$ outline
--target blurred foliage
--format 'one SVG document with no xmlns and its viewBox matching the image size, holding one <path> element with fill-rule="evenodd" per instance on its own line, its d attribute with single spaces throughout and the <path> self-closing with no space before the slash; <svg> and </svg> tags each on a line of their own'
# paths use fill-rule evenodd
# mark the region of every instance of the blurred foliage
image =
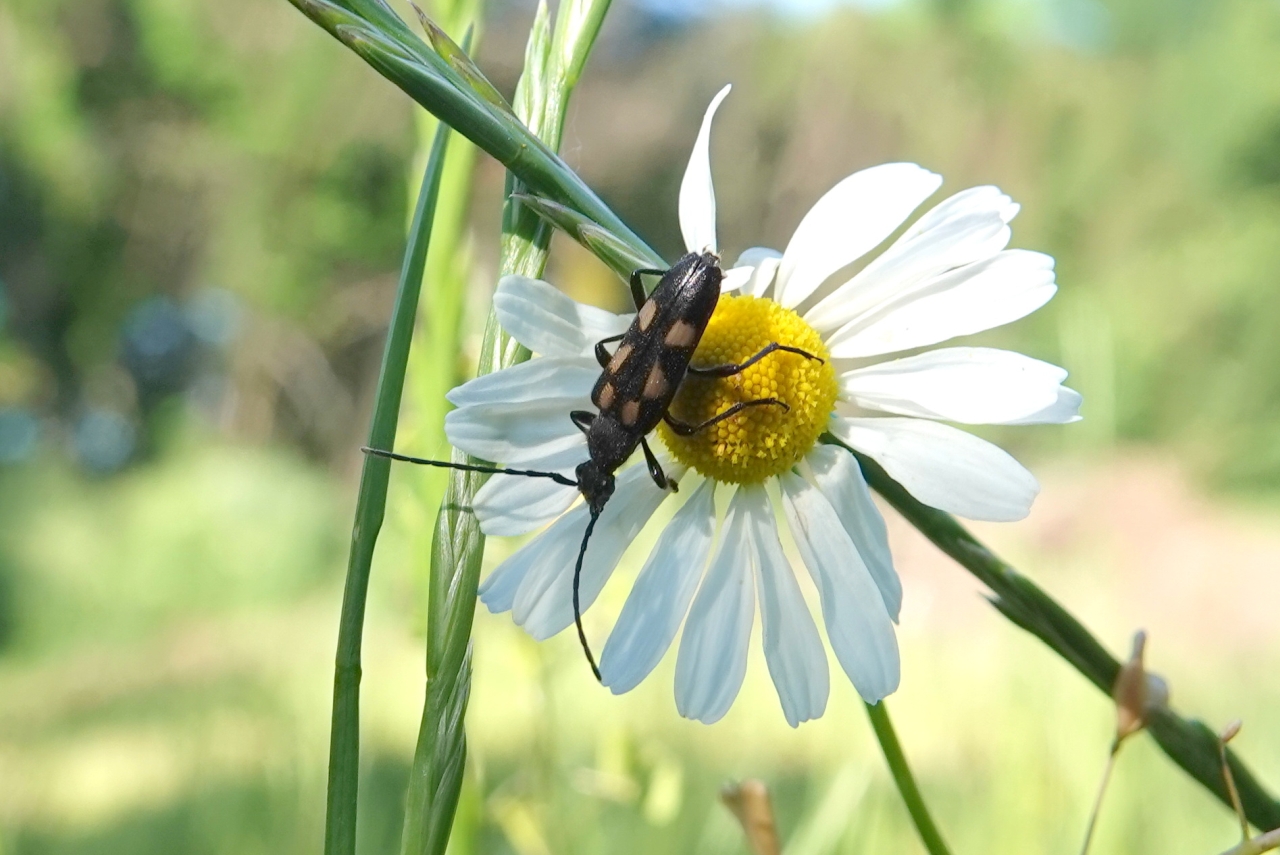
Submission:
<svg viewBox="0 0 1280 855">
<path fill-rule="evenodd" d="M 403 241 L 418 122 L 405 99 L 277 0 L 0 0 L 0 853 L 308 852 L 320 845 L 333 638 L 351 465 L 364 428 Z M 1024 204 L 1014 241 L 1057 257 L 1062 294 L 1029 320 L 985 337 L 1064 364 L 1086 399 L 1084 423 L 998 434 L 1021 452 L 1105 455 L 1118 442 L 1159 444 L 1217 485 L 1274 495 L 1280 477 L 1280 149 L 1280 5 L 1245 0 L 916 0 L 874 15 L 843 8 L 820 20 L 780 20 L 755 11 L 681 17 L 617 3 L 580 88 L 564 139 L 566 156 L 638 231 L 671 256 L 680 250 L 674 199 L 690 141 L 710 94 L 733 81 L 712 145 L 727 255 L 758 243 L 781 247 L 817 195 L 852 170 L 885 160 L 914 159 L 946 176 L 945 192 L 995 182 Z M 742 840 L 714 796 L 724 777 L 767 777 L 791 855 L 919 851 L 847 686 L 824 720 L 794 733 L 781 724 L 766 676 L 753 664 L 744 703 L 713 730 L 674 717 L 668 663 L 639 691 L 617 699 L 588 686 L 572 638 L 535 646 L 503 617 L 478 616 L 471 799 L 479 814 L 475 852 L 739 852 Z M 995 619 L 983 630 L 903 626 L 907 680 L 894 715 L 927 795 L 956 851 L 1072 852 L 1105 751 L 1111 711 L 1072 674 Z M 409 567 L 422 541 L 391 531 L 374 567 L 365 707 L 369 764 L 362 792 L 361 851 L 392 849 L 421 696 L 422 655 Z M 1139 741 L 1124 753 L 1099 832 L 1098 851 L 1218 851 L 1231 841 L 1231 818 Z M 1060 531 L 1013 552 L 1119 644 L 1132 628 L 1112 610 L 1148 595 Z M 1274 645 L 1174 682 L 1188 708 L 1264 724 L 1276 701 Z M 462 349 L 472 354 L 496 263 L 501 171 L 480 158 L 472 200 L 450 193 L 468 262 L 448 274 L 474 277 Z M 532 3 L 493 3 L 479 63 L 508 94 L 519 70 Z M 553 251 L 552 277 L 577 297 L 620 307 L 626 294 L 604 267 L 563 241 Z M 1274 733 L 1247 727 L 1242 739 L 1273 786 L 1280 750 Z M 430 515 L 397 474 L 391 499 L 399 528 L 424 527 Z M 436 408 L 418 399 L 411 418 L 439 419 Z M 410 422 L 405 437 L 433 437 L 432 426 Z"/>
<path fill-rule="evenodd" d="M 1280 14 L 1273 3 L 1139 0 L 933 0 L 894 8 L 877 17 L 839 8 L 822 21 L 787 22 L 749 13 L 712 19 L 657 17 L 624 5 L 612 16 L 570 122 L 568 156 L 629 220 L 671 255 L 679 249 L 673 201 L 690 134 L 709 94 L 726 79 L 736 83 L 715 141 L 723 240 L 731 253 L 754 243 L 781 245 L 816 195 L 853 169 L 889 159 L 913 159 L 945 174 L 949 191 L 980 182 L 997 183 L 1025 205 L 1015 241 L 1056 255 L 1064 290 L 1050 311 L 995 337 L 1065 363 L 1086 396 L 1086 423 L 1069 431 L 1013 432 L 1013 441 L 1105 447 L 1119 440 L 1174 443 L 1200 471 L 1224 484 L 1258 490 L 1280 486 L 1280 357 L 1269 320 L 1280 312 L 1280 179 Z M 56 419 L 83 460 L 74 432 L 89 413 L 117 414 L 82 428 L 138 434 L 124 460 L 154 452 L 157 406 L 164 397 L 195 388 L 219 429 L 250 442 L 278 438 L 325 460 L 342 458 L 360 435 L 402 235 L 415 135 L 408 102 L 278 5 L 240 0 L 204 7 L 163 0 L 6 0 L 0 24 L 7 45 L 0 73 L 0 281 L 4 282 L 8 340 L 0 346 L 0 406 Z M 492 12 L 481 62 L 508 93 L 518 72 L 530 9 L 511 1 Z M 158 296 L 176 321 L 142 342 L 186 369 L 155 379 L 128 359 L 130 321 Z M 565 288 L 607 303 L 624 297 L 601 272 L 562 249 L 557 268 Z M 209 294 L 233 300 L 234 334 L 215 343 L 187 345 Z M 472 204 L 473 228 L 485 237 L 497 228 L 492 204 Z M 476 246 L 481 300 L 494 259 L 492 240 Z M 491 203 L 499 174 L 484 162 L 477 192 Z"/>
<path fill-rule="evenodd" d="M 131 320 L 159 297 L 184 308 L 212 293 L 246 308 L 233 341 L 220 341 L 225 363 L 210 370 L 230 383 L 234 406 L 215 395 L 216 420 L 234 436 L 255 440 L 279 437 L 325 455 L 350 444 L 356 401 L 376 356 L 403 237 L 406 163 L 413 145 L 408 110 L 397 96 L 338 62 L 340 50 L 303 29 L 287 6 L 238 0 L 205 6 L 162 0 L 6 0 L 0 12 L 0 279 L 4 284 L 9 342 L 0 361 L 0 406 L 23 406 L 72 427 L 91 409 L 106 409 L 143 428 L 138 452 L 145 456 L 157 399 L 191 388 L 198 373 L 193 365 L 179 376 L 156 377 L 129 361 L 129 349 L 158 353 L 164 363 L 193 361 L 186 342 L 203 318 L 142 318 L 143 336 L 129 339 Z"/>
</svg>

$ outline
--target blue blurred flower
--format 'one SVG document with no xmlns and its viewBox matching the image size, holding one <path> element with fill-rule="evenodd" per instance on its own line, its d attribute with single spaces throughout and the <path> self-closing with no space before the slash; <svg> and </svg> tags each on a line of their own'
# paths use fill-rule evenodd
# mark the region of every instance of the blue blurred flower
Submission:
<svg viewBox="0 0 1280 855">
<path fill-rule="evenodd" d="M 104 474 L 117 471 L 130 461 L 137 444 L 137 432 L 131 421 L 124 415 L 114 409 L 94 408 L 85 412 L 76 423 L 73 433 L 73 445 L 76 455 L 84 467 L 92 471 Z"/>
<path fill-rule="evenodd" d="M 121 334 L 121 362 L 132 374 L 138 386 L 140 395 L 145 398 L 174 392 L 183 388 L 189 380 L 195 357 L 196 337 L 191 328 L 186 314 L 167 298 L 158 297 L 146 300 L 133 309 L 125 320 Z"/>
<path fill-rule="evenodd" d="M 35 415 L 25 408 L 13 407 L 0 408 L 0 464 L 15 464 L 29 458 L 34 451 L 39 437 L 40 425 Z"/>
</svg>

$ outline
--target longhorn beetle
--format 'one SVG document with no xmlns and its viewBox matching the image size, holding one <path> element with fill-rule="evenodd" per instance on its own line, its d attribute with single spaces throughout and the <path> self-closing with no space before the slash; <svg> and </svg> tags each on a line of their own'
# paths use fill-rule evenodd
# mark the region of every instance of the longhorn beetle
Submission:
<svg viewBox="0 0 1280 855">
<path fill-rule="evenodd" d="M 713 314 L 721 292 L 722 272 L 716 254 L 708 252 L 684 254 L 669 270 L 639 269 L 630 276 L 630 287 L 638 315 L 625 333 L 597 342 L 594 353 L 603 370 L 590 396 L 598 412 L 571 411 L 568 418 L 586 435 L 589 458 L 575 468 L 576 481 L 558 473 L 463 464 L 411 457 L 384 450 L 364 448 L 364 452 L 400 461 L 474 472 L 548 478 L 581 491 L 590 514 L 575 565 L 572 587 L 574 618 L 579 640 L 597 681 L 602 678 L 585 636 L 581 618 L 579 584 L 586 549 L 597 520 L 615 489 L 615 472 L 641 447 L 650 475 L 660 489 L 676 491 L 677 483 L 666 476 L 645 437 L 663 420 L 678 435 L 689 436 L 725 420 L 750 407 L 773 405 L 789 410 L 787 403 L 772 397 L 741 401 L 701 423 L 691 424 L 673 417 L 668 409 L 686 373 L 697 377 L 722 378 L 738 374 L 773 352 L 782 351 L 821 361 L 819 357 L 800 349 L 772 342 L 743 362 L 701 367 L 689 363 Z M 646 299 L 641 275 L 661 275 L 659 283 Z M 605 345 L 619 342 L 612 355 Z"/>
</svg>

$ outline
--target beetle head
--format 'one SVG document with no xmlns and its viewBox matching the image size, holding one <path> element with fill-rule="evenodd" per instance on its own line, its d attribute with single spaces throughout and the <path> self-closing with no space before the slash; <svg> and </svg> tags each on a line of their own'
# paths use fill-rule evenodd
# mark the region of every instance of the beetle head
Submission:
<svg viewBox="0 0 1280 855">
<path fill-rule="evenodd" d="M 593 515 L 598 515 L 612 495 L 615 488 L 615 477 L 612 472 L 604 470 L 593 460 L 589 459 L 581 464 L 576 468 L 575 473 L 580 491 L 584 497 Z"/>
</svg>

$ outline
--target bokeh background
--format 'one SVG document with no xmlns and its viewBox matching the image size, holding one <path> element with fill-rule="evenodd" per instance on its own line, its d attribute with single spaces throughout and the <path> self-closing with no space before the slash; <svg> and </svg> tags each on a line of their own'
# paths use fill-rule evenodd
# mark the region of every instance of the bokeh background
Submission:
<svg viewBox="0 0 1280 855">
<path fill-rule="evenodd" d="M 0 0 L 0 853 L 312 853 L 320 848 L 336 619 L 359 460 L 422 140 L 411 102 L 280 0 Z M 781 246 L 816 196 L 849 171 L 886 160 L 912 159 L 947 176 L 944 192 L 995 182 L 1024 204 L 1014 242 L 1057 257 L 1060 296 L 1030 319 L 982 338 L 1065 365 L 1086 402 L 1081 424 L 990 433 L 1036 469 L 1045 489 L 1027 522 L 976 529 L 1122 654 L 1135 628 L 1150 632 L 1149 664 L 1169 680 L 1176 704 L 1216 725 L 1243 718 L 1239 747 L 1267 783 L 1280 786 L 1280 90 L 1280 5 L 1272 0 L 885 0 L 877 3 L 616 1 L 571 113 L 564 154 L 636 229 L 669 254 L 679 251 L 675 191 L 704 105 L 723 82 L 735 83 L 713 138 L 723 245 L 731 254 L 754 243 Z M 715 793 L 725 780 L 761 776 L 774 791 L 788 855 L 920 851 L 851 687 L 837 678 L 825 719 L 789 730 L 755 647 L 744 694 L 725 721 L 709 728 L 675 715 L 670 657 L 638 691 L 616 698 L 596 687 L 569 635 L 538 646 L 500 616 L 478 615 L 471 764 L 460 815 L 460 853 L 737 853 L 746 849 Z M 907 594 L 900 627 L 905 679 L 889 708 L 941 826 L 959 853 L 1075 853 L 1112 732 L 1110 704 L 1064 664 L 993 612 L 969 577 L 893 518 L 889 522 Z M 396 469 L 366 627 L 361 852 L 394 851 L 422 695 L 424 534 L 434 520 L 417 473 Z M 1122 752 L 1095 842 L 1099 852 L 1212 853 L 1233 843 L 1233 817 L 1139 737 Z M 494 278 L 502 170 L 479 156 L 462 238 L 473 288 L 458 372 L 465 372 Z M 533 2 L 493 0 L 486 9 L 479 62 L 507 93 L 518 75 Z M 550 275 L 575 297 L 617 307 L 626 293 L 592 258 L 557 241 Z M 439 456 L 423 421 L 439 408 L 415 393 L 412 375 L 401 448 Z M 603 639 L 626 591 L 625 571 L 589 616 L 588 631 Z M 490 543 L 490 567 L 514 545 Z"/>
</svg>

